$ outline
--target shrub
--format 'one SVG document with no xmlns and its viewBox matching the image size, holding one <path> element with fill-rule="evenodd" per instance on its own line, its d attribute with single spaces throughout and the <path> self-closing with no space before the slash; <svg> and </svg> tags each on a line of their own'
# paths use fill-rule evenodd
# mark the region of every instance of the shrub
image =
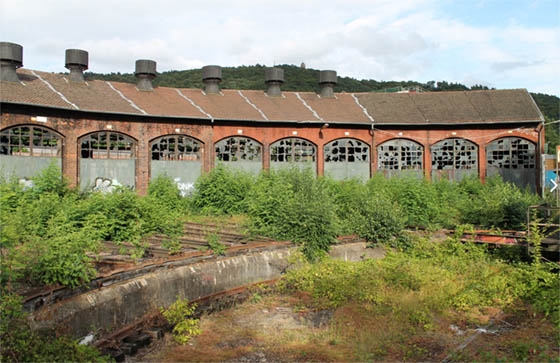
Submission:
<svg viewBox="0 0 560 363">
<path fill-rule="evenodd" d="M 324 252 L 328 251 L 337 234 L 336 207 L 334 203 L 334 199 L 326 185 L 327 181 L 322 178 L 316 178 L 310 170 L 301 171 L 295 168 L 288 170 L 261 174 L 254 186 L 248 198 L 248 212 L 251 231 L 279 239 L 286 239 L 302 245 L 302 251 L 308 259 L 314 260 L 320 257 Z"/>
<path fill-rule="evenodd" d="M 31 330 L 27 318 L 26 314 L 22 312 L 21 297 L 11 294 L 3 294 L 0 297 L 0 342 L 0 360 L 8 362 L 47 362 L 70 361 L 75 362 L 80 361 L 110 362 L 110 356 L 102 356 L 98 350 L 94 347 L 84 345 L 80 345 L 75 341 L 65 336 L 57 337 L 45 335 Z"/>
<path fill-rule="evenodd" d="M 247 209 L 245 199 L 248 194 L 254 179 L 250 174 L 237 171 L 233 171 L 222 164 L 218 164 L 210 173 L 202 175 L 197 181 L 195 185 L 195 190 L 192 199 L 192 205 L 198 213 L 209 215 L 229 215 L 241 213 L 245 213 Z"/>
<path fill-rule="evenodd" d="M 399 205 L 391 201 L 387 196 L 376 193 L 369 193 L 359 198 L 356 204 L 356 207 L 353 212 L 349 214 L 350 218 L 349 222 L 354 233 L 370 242 L 379 243 L 384 243 L 396 247 L 401 245 L 406 241 L 403 235 L 403 230 L 406 218 L 401 211 Z"/>
<path fill-rule="evenodd" d="M 186 209 L 186 198 L 182 197 L 179 189 L 174 181 L 168 175 L 160 175 L 149 183 L 148 194 L 151 200 L 167 207 L 166 209 L 180 211 Z"/>
<path fill-rule="evenodd" d="M 175 340 L 180 344 L 186 344 L 191 337 L 198 335 L 202 332 L 199 327 L 199 319 L 192 318 L 196 309 L 196 304 L 190 304 L 187 299 L 179 299 L 171 305 L 168 309 L 161 308 L 161 311 L 166 320 L 173 325 L 173 335 Z"/>
</svg>

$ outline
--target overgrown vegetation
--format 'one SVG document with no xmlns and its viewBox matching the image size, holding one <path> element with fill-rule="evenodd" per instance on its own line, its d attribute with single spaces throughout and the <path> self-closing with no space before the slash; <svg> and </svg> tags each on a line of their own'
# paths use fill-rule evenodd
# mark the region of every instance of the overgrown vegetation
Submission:
<svg viewBox="0 0 560 363">
<path fill-rule="evenodd" d="M 193 337 L 200 334 L 201 332 L 199 328 L 199 319 L 193 318 L 197 305 L 189 303 L 188 299 L 179 299 L 166 309 L 162 308 L 161 311 L 166 320 L 173 326 L 173 336 L 176 342 L 184 345 Z"/>
<path fill-rule="evenodd" d="M 61 336 L 57 337 L 53 334 L 40 333 L 31 329 L 25 313 L 21 310 L 21 297 L 2 290 L 0 302 L 0 360 L 4 362 L 60 362 L 64 361 L 77 362 L 93 361 L 98 362 L 107 362 L 111 361 L 110 357 L 101 355 L 97 349 L 86 345 L 80 345 L 75 341 L 67 337 Z"/>
<path fill-rule="evenodd" d="M 109 194 L 85 192 L 70 188 L 54 164 L 33 180 L 33 187 L 25 189 L 17 180 L 0 182 L 0 281 L 2 288 L 2 304 L 12 304 L 3 326 L 8 345 L 2 349 L 3 359 L 16 360 L 34 356 L 16 354 L 43 354 L 27 348 L 28 343 L 19 338 L 19 331 L 7 327 L 20 321 L 12 295 L 22 285 L 59 284 L 74 287 L 89 281 L 95 276 L 92 260 L 104 240 L 114 241 L 135 258 L 143 257 L 147 238 L 154 234 L 164 234 L 172 238 L 166 246 L 172 254 L 178 250 L 178 241 L 185 215 L 216 216 L 246 214 L 247 228 L 254 233 L 296 242 L 308 261 L 319 261 L 339 235 L 357 234 L 372 243 L 392 246 L 395 250 L 384 261 L 369 261 L 361 265 L 323 262 L 290 274 L 286 280 L 286 288 L 309 292 L 321 302 L 334 307 L 350 302 L 370 304 L 378 309 L 398 308 L 391 305 L 390 292 L 411 303 L 411 307 L 397 307 L 404 313 L 410 313 L 420 326 L 430 326 L 431 314 L 453 309 L 468 312 L 487 305 L 506 307 L 517 299 L 532 303 L 536 309 L 558 321 L 557 297 L 558 279 L 547 264 L 515 265 L 490 260 L 490 256 L 479 247 L 452 242 L 433 244 L 412 240 L 404 231 L 405 226 L 436 230 L 442 227 L 454 228 L 466 223 L 482 228 L 513 229 L 524 228 L 526 207 L 542 202 L 539 197 L 496 178 L 489 178 L 484 185 L 476 178 L 451 183 L 446 181 L 432 182 L 414 179 L 386 179 L 379 175 L 364 183 L 354 180 L 338 182 L 328 178 L 315 176 L 310 170 L 296 169 L 262 173 L 255 177 L 219 166 L 199 179 L 192 197 L 184 199 L 171 179 L 164 177 L 157 178 L 150 184 L 147 196 L 139 196 L 129 189 L 121 188 Z M 62 339 L 54 342 L 69 348 L 68 354 L 91 354 L 71 341 Z M 208 242 L 217 255 L 226 251 L 216 235 L 208 235 Z M 21 336 L 35 337 L 32 332 L 25 330 Z"/>
</svg>

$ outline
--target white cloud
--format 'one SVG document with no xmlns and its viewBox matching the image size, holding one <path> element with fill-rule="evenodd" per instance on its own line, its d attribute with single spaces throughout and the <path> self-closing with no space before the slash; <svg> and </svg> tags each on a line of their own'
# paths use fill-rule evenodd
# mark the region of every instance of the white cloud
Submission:
<svg viewBox="0 0 560 363">
<path fill-rule="evenodd" d="M 338 70 L 339 75 L 381 80 L 402 79 L 460 81 L 474 79 L 502 88 L 512 87 L 560 94 L 557 66 L 560 58 L 560 26 L 546 27 L 522 23 L 514 19 L 503 26 L 466 24 L 453 14 L 444 11 L 438 6 L 452 0 L 345 0 L 286 0 L 282 1 L 244 0 L 231 1 L 219 0 L 196 1 L 162 0 L 155 2 L 141 0 L 99 1 L 88 3 L 66 0 L 28 0 L 22 10 L 22 3 L 2 2 L 0 6 L 0 32 L 4 40 L 24 45 L 24 63 L 26 67 L 49 71 L 64 71 L 64 49 L 81 48 L 90 51 L 90 70 L 96 72 L 133 72 L 135 59 L 148 58 L 158 61 L 158 71 L 185 69 L 210 64 L 228 66 L 256 64 L 306 63 L 308 67 Z"/>
</svg>

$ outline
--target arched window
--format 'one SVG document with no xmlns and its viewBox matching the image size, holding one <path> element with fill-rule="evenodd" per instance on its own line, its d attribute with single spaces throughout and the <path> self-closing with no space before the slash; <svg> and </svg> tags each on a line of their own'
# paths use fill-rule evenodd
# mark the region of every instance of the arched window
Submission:
<svg viewBox="0 0 560 363">
<path fill-rule="evenodd" d="M 289 163 L 296 162 L 316 162 L 316 147 L 310 142 L 304 139 L 298 138 L 286 138 L 277 141 L 270 146 L 271 153 L 270 151 L 271 162 Z"/>
<path fill-rule="evenodd" d="M 486 148 L 487 163 L 486 176 L 500 175 L 504 181 L 510 182 L 521 188 L 530 187 L 532 191 L 536 190 L 537 173 L 536 172 L 536 147 L 534 143 L 528 140 L 517 137 L 505 137 L 491 142 Z"/>
<path fill-rule="evenodd" d="M 367 180 L 370 175 L 370 164 L 369 159 L 370 149 L 368 144 L 359 140 L 350 138 L 345 138 L 332 141 L 324 146 L 324 173 L 336 180 L 339 180 L 355 178 L 363 180 Z"/>
<path fill-rule="evenodd" d="M 424 153 L 423 146 L 413 141 L 405 139 L 394 139 L 387 141 L 377 147 L 378 170 L 423 170 L 423 155 Z"/>
<path fill-rule="evenodd" d="M 324 148 L 325 162 L 369 162 L 369 145 L 359 140 L 348 138 L 334 140 L 327 144 Z"/>
<path fill-rule="evenodd" d="M 157 138 L 150 143 L 151 151 L 150 179 L 154 179 L 161 175 L 166 175 L 172 179 L 177 185 L 183 195 L 187 195 L 192 192 L 194 184 L 201 174 L 202 166 L 202 158 L 201 154 L 202 146 L 200 142 L 190 137 L 182 135 L 168 135 Z"/>
<path fill-rule="evenodd" d="M 163 136 L 153 141 L 151 145 L 151 160 L 172 161 L 170 160 L 181 161 L 199 161 L 201 158 L 201 144 L 196 140 L 186 136 L 178 135 L 173 135 L 169 136 Z"/>
<path fill-rule="evenodd" d="M 459 138 L 450 138 L 438 142 L 431 147 L 432 165 L 432 179 L 446 178 L 450 180 L 458 181 L 469 175 L 478 174 L 478 149 L 477 145 L 467 140 Z"/>
<path fill-rule="evenodd" d="M 0 170 L 8 177 L 12 176 L 24 179 L 34 177 L 43 169 L 47 167 L 54 161 L 60 169 L 62 166 L 62 150 L 63 140 L 61 136 L 54 132 L 44 127 L 32 125 L 22 125 L 5 129 L 0 132 Z"/>
<path fill-rule="evenodd" d="M 89 188 L 104 192 L 109 192 L 120 186 L 135 187 L 136 171 L 136 162 L 137 144 L 135 140 L 129 136 L 120 133 L 109 131 L 100 131 L 84 136 L 79 139 L 78 143 L 80 147 L 79 151 L 80 159 L 79 180 L 81 188 Z"/>
<path fill-rule="evenodd" d="M 528 169 L 532 169 L 536 168 L 535 144 L 527 140 L 517 137 L 506 137 L 494 141 L 489 144 L 486 149 L 487 161 L 489 167 L 494 167 L 506 169 L 516 169 L 521 168 Z"/>
<path fill-rule="evenodd" d="M 262 161 L 262 145 L 251 138 L 234 136 L 222 140 L 215 144 L 215 150 L 217 159 L 224 162 L 249 161 Z"/>
<path fill-rule="evenodd" d="M 53 132 L 45 128 L 38 126 L 15 126 L 1 131 L 0 136 L 0 155 L 57 157 L 61 155 L 62 145 L 62 140 L 60 136 Z"/>
<path fill-rule="evenodd" d="M 96 132 L 86 136 L 81 139 L 81 148 L 80 152 L 81 158 L 102 159 L 136 159 L 136 144 L 135 140 L 128 136 L 120 133 L 102 131 L 104 132 Z"/>
</svg>

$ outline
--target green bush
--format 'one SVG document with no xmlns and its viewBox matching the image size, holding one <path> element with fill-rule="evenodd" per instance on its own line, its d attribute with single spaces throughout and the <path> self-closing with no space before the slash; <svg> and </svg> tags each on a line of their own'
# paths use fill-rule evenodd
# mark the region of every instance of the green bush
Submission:
<svg viewBox="0 0 560 363">
<path fill-rule="evenodd" d="M 495 227 L 506 229 L 522 229 L 526 228 L 526 217 L 527 207 L 531 205 L 538 204 L 541 200 L 538 196 L 528 191 L 521 190 L 511 183 L 506 183 L 498 176 L 487 179 L 484 185 L 478 180 L 471 180 L 459 183 L 459 188 L 464 189 L 470 197 L 464 199 L 460 205 L 461 219 L 463 223 L 468 223 L 486 228 Z"/>
<path fill-rule="evenodd" d="M 237 171 L 233 171 L 222 164 L 218 164 L 211 172 L 202 175 L 195 184 L 195 191 L 192 197 L 192 205 L 197 212 L 206 215 L 229 215 L 245 213 L 247 209 L 245 200 L 255 179 L 250 174 Z"/>
<path fill-rule="evenodd" d="M 161 311 L 166 320 L 173 326 L 173 334 L 175 341 L 181 344 L 186 344 L 191 337 L 198 335 L 202 332 L 199 327 L 199 319 L 193 318 L 197 305 L 195 304 L 190 304 L 187 299 L 179 299 L 166 309 L 162 308 Z"/>
<path fill-rule="evenodd" d="M 367 193 L 357 200 L 356 206 L 353 212 L 349 214 L 350 218 L 348 222 L 352 227 L 353 232 L 370 242 L 386 244 L 395 247 L 401 247 L 406 240 L 403 233 L 406 218 L 399 206 L 396 202 L 392 202 L 387 196 L 376 193 Z"/>
<path fill-rule="evenodd" d="M 327 186 L 327 180 L 323 178 L 316 178 L 311 170 L 301 171 L 295 168 L 293 169 L 261 174 L 257 180 L 248 197 L 248 214 L 251 231 L 274 238 L 289 240 L 302 245 L 303 252 L 308 259 L 315 260 L 328 251 L 337 234 L 337 225 L 336 206 Z"/>
<path fill-rule="evenodd" d="M 148 196 L 154 201 L 166 207 L 170 210 L 174 210 L 179 211 L 186 210 L 187 205 L 186 198 L 182 197 L 179 189 L 174 181 L 168 175 L 160 175 L 150 182 L 148 189 Z"/>
<path fill-rule="evenodd" d="M 111 361 L 109 356 L 102 356 L 98 350 L 94 347 L 83 345 L 79 345 L 76 341 L 64 336 L 59 337 L 51 336 L 32 331 L 29 325 L 26 314 L 22 312 L 21 297 L 11 294 L 2 294 L 0 297 L 0 342 L 0 360 L 7 362 L 59 362 L 63 361 L 76 362 L 90 361 L 101 362 L 107 362 Z"/>
</svg>

